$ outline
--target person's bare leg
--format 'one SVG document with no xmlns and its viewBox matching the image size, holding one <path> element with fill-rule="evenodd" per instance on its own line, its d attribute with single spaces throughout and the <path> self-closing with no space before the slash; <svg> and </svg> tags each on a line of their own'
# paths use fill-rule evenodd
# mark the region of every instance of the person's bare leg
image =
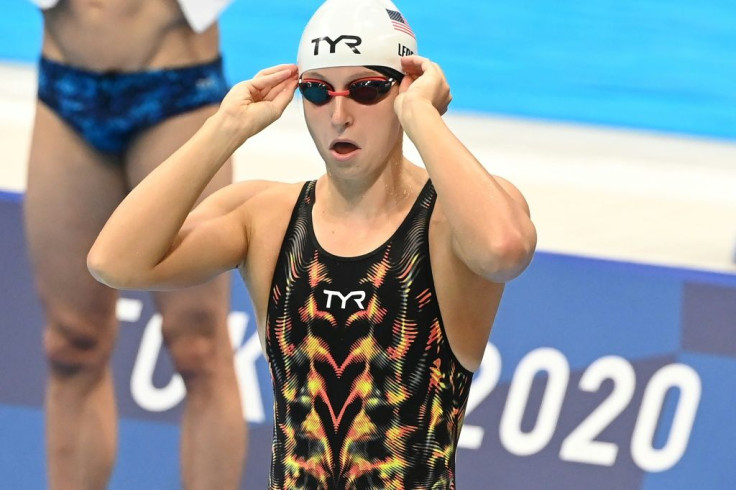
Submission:
<svg viewBox="0 0 736 490">
<path fill-rule="evenodd" d="M 247 436 L 234 367 L 233 354 L 227 330 L 227 316 L 229 312 L 229 277 L 224 275 L 207 284 L 187 290 L 156 294 L 156 300 L 163 317 L 164 338 L 177 371 L 183 376 L 187 390 L 187 397 L 181 427 L 181 464 L 184 487 L 188 489 L 236 489 L 240 483 L 246 451 Z M 186 141 L 216 108 L 209 107 L 167 120 L 141 135 L 128 153 L 127 166 L 133 185 Z M 216 177 L 203 194 L 207 195 L 232 181 L 232 169 L 229 163 Z"/>
<path fill-rule="evenodd" d="M 177 370 L 183 377 L 187 390 L 186 404 L 181 425 L 181 441 L 182 475 L 185 489 L 236 489 L 240 482 L 246 447 L 246 433 L 233 361 L 233 352 L 225 325 L 227 310 L 222 308 L 222 294 L 228 291 L 227 277 L 223 276 L 204 286 L 177 292 L 158 294 L 156 299 L 164 319 L 163 328 L 165 342 Z"/>
<path fill-rule="evenodd" d="M 115 313 L 116 293 L 92 279 L 86 267 L 86 255 L 100 229 L 124 193 L 124 173 L 101 155 L 91 150 L 45 106 L 39 105 L 36 115 L 29 165 L 29 180 L 25 200 L 26 233 L 33 263 L 37 287 L 46 315 L 44 346 L 49 364 L 49 374 L 46 392 L 46 425 L 49 486 L 53 489 L 105 489 L 114 463 L 116 448 L 116 412 L 112 378 L 108 363 L 114 343 L 116 326 Z"/>
</svg>

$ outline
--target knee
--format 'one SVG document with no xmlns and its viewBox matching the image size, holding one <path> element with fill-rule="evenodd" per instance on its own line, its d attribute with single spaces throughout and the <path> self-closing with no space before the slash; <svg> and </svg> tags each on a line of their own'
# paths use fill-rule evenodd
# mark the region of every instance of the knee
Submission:
<svg viewBox="0 0 736 490">
<path fill-rule="evenodd" d="M 221 360 L 226 346 L 229 354 L 229 341 L 223 347 L 223 336 L 227 337 L 225 326 L 225 316 L 216 310 L 205 307 L 189 307 L 182 310 L 164 313 L 162 329 L 164 341 L 168 349 L 175 368 L 187 382 L 195 378 L 209 375 L 218 365 L 218 361 Z"/>
<path fill-rule="evenodd" d="M 101 372 L 106 366 L 113 351 L 115 335 L 115 318 L 97 319 L 76 315 L 63 318 L 54 317 L 48 320 L 43 336 L 45 356 L 53 373 L 62 376 L 71 376 L 87 373 Z"/>
</svg>

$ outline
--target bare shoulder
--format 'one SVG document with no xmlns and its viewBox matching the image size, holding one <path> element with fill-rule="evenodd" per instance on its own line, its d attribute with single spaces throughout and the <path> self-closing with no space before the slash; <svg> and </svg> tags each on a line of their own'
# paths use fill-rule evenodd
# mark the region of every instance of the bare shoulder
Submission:
<svg viewBox="0 0 736 490">
<path fill-rule="evenodd" d="M 269 289 L 280 251 L 292 213 L 304 184 L 305 183 L 273 183 L 266 185 L 242 206 L 244 219 L 247 224 L 248 246 L 248 253 L 246 259 L 242 265 L 241 271 L 247 284 L 258 318 L 259 329 L 264 323 Z"/>
<path fill-rule="evenodd" d="M 260 180 L 247 180 L 233 183 L 216 191 L 199 204 L 190 214 L 187 220 L 189 224 L 197 223 L 222 216 L 234 213 L 246 229 L 251 230 L 265 215 L 270 219 L 275 219 L 272 213 L 277 213 L 279 209 L 285 210 L 289 203 L 293 206 L 302 184 L 287 184 L 279 182 Z"/>
<path fill-rule="evenodd" d="M 263 181 L 254 181 L 243 184 L 242 197 L 247 197 L 241 206 L 251 236 L 262 238 L 264 233 L 270 235 L 283 236 L 294 206 L 303 187 L 304 182 L 290 183 Z"/>
<path fill-rule="evenodd" d="M 249 180 L 230 184 L 216 191 L 210 195 L 199 204 L 190 215 L 190 218 L 208 218 L 223 215 L 241 207 L 257 195 L 267 190 L 278 183 L 260 180 Z"/>
<path fill-rule="evenodd" d="M 287 207 L 290 211 L 304 186 L 304 182 L 292 183 L 288 183 L 268 181 L 249 181 L 243 183 L 243 188 L 242 195 L 247 198 L 246 204 L 248 208 L 262 212 L 267 213 L 271 210 L 278 212 Z"/>
</svg>

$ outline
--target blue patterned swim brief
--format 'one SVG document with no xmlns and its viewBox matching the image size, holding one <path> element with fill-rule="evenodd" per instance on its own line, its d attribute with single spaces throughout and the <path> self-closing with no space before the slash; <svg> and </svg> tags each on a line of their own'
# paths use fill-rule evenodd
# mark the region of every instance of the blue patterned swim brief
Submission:
<svg viewBox="0 0 736 490">
<path fill-rule="evenodd" d="M 173 116 L 212 104 L 219 104 L 229 88 L 224 76 L 221 58 L 205 64 L 168 69 L 159 69 L 136 72 L 93 72 L 42 58 L 39 63 L 38 98 L 78 132 L 91 145 L 102 152 L 120 154 L 126 149 L 137 132 Z"/>
</svg>

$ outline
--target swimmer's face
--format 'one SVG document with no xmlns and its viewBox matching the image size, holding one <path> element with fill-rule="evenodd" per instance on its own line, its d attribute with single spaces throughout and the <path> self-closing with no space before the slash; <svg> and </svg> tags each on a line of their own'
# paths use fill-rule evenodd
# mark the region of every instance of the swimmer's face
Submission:
<svg viewBox="0 0 736 490">
<path fill-rule="evenodd" d="M 307 101 L 306 94 L 303 101 L 306 123 L 317 148 L 329 169 L 336 171 L 361 172 L 376 168 L 391 159 L 400 157 L 403 132 L 393 108 L 394 101 L 399 92 L 398 83 L 389 83 L 384 75 L 364 67 L 335 67 L 307 71 L 301 76 L 302 81 L 308 81 L 314 89 L 314 102 Z M 352 86 L 353 96 L 328 96 L 326 101 L 319 98 L 325 94 L 325 88 L 333 92 L 344 93 Z"/>
</svg>

